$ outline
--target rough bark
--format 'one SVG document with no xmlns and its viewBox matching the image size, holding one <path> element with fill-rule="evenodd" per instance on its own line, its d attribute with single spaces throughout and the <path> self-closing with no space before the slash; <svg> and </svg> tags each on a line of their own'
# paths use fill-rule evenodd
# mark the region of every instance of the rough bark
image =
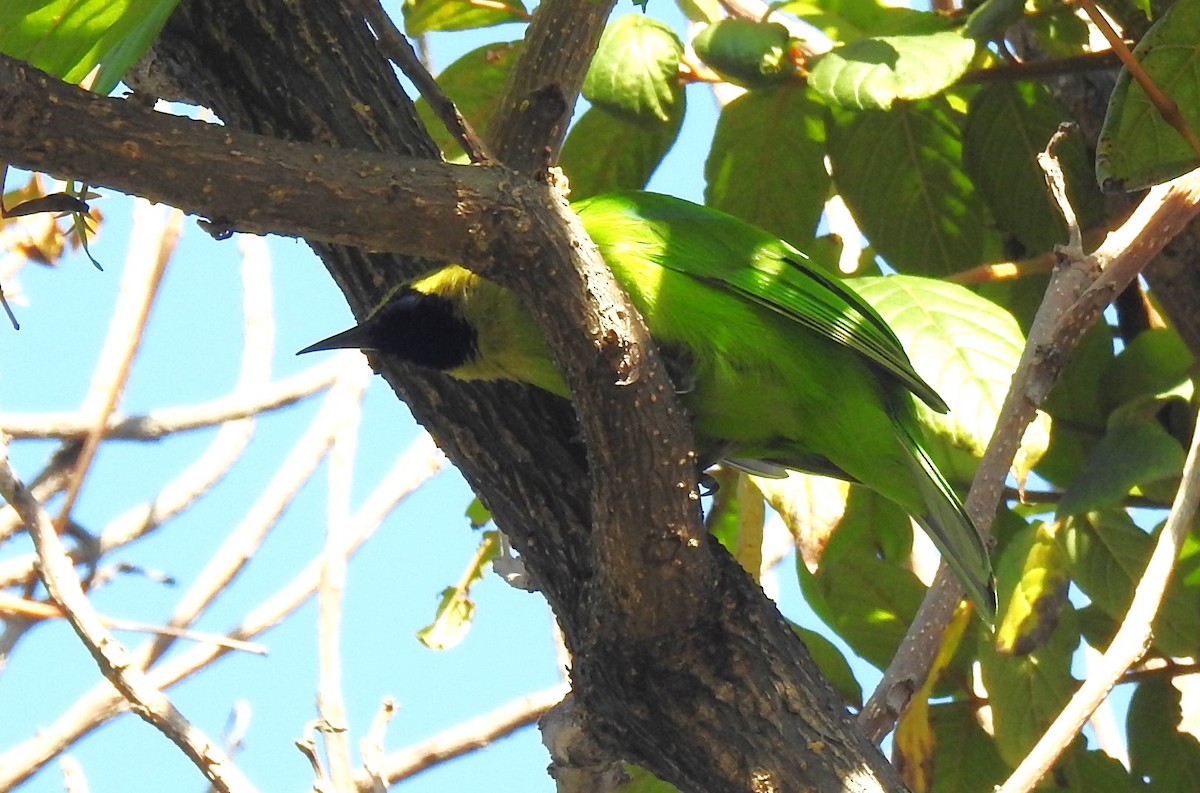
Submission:
<svg viewBox="0 0 1200 793">
<path fill-rule="evenodd" d="M 587 727 L 619 758 L 639 763 L 685 790 L 903 790 L 896 772 L 859 732 L 777 610 L 748 576 L 699 529 L 687 429 L 655 350 L 563 202 L 537 176 L 554 158 L 608 7 L 570 0 L 546 0 L 537 12 L 521 62 L 503 97 L 493 151 L 515 171 L 444 166 L 363 24 L 344 4 L 194 0 L 182 3 L 158 42 L 144 85 L 211 106 L 230 130 L 204 129 L 206 147 L 236 160 L 241 176 L 189 184 L 190 168 L 216 166 L 174 138 L 175 166 L 154 162 L 145 147 L 88 148 L 100 131 L 64 146 L 63 98 L 32 112 L 0 74 L 0 158 L 97 183 L 152 194 L 185 186 L 173 202 L 227 227 L 306 235 L 360 318 L 396 283 L 432 266 L 432 260 L 365 251 L 348 243 L 465 261 L 532 299 L 575 395 L 578 421 L 567 403 L 513 384 L 465 384 L 378 358 L 377 369 L 454 460 L 515 544 L 558 617 L 574 654 L 573 680 Z M 115 109 L 112 100 L 90 100 L 100 108 L 100 127 L 129 141 L 144 123 L 156 134 L 175 135 L 173 123 L 139 106 Z M 353 236 L 368 209 L 330 204 L 383 202 L 383 225 L 409 226 L 397 238 Z M 324 227 L 318 213 L 276 211 L 299 194 L 307 178 L 332 221 Z M 323 150 L 240 136 L 235 131 L 317 145 Z M 276 188 L 249 173 L 278 168 Z M 162 169 L 154 189 L 130 186 Z M 41 127 L 13 131 L 22 118 Z"/>
</svg>

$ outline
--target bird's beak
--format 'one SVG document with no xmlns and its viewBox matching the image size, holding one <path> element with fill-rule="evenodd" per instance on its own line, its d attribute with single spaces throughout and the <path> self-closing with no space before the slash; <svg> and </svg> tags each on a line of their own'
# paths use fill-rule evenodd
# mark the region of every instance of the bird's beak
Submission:
<svg viewBox="0 0 1200 793">
<path fill-rule="evenodd" d="M 360 349 L 367 350 L 374 349 L 374 345 L 371 340 L 369 331 L 364 323 L 331 336 L 306 347 L 295 354 L 299 355 L 319 351 L 339 349 Z"/>
</svg>

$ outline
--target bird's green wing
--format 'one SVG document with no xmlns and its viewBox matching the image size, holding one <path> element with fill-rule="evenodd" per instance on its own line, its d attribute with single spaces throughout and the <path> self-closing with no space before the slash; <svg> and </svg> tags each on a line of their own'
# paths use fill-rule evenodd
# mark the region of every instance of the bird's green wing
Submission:
<svg viewBox="0 0 1200 793">
<path fill-rule="evenodd" d="M 808 257 L 781 239 L 725 213 L 666 195 L 644 192 L 604 194 L 577 203 L 573 207 L 606 257 L 635 254 L 652 260 L 656 265 L 696 278 L 763 306 L 866 357 L 900 382 L 934 410 L 948 412 L 947 404 L 916 372 L 897 338 L 883 319 L 850 288 L 805 262 Z"/>
</svg>

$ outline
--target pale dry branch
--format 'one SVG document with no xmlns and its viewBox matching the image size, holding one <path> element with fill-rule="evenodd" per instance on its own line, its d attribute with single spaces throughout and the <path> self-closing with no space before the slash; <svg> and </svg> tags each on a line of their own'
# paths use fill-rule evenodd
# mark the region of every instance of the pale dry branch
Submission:
<svg viewBox="0 0 1200 793">
<path fill-rule="evenodd" d="M 95 367 L 83 410 L 90 415 L 92 424 L 71 477 L 56 524 L 60 529 L 68 523 L 72 509 L 104 435 L 104 431 L 123 391 L 167 263 L 174 250 L 181 228 L 183 213 L 178 209 L 154 206 L 141 199 L 134 201 L 134 215 L 127 258 L 124 267 L 120 290 L 106 339 Z"/>
<path fill-rule="evenodd" d="M 365 370 L 359 369 L 357 375 L 340 382 L 330 391 L 321 410 L 242 519 L 225 540 L 176 606 L 169 624 L 176 627 L 184 627 L 194 621 L 244 568 L 301 488 L 309 479 L 327 450 L 347 400 L 358 400 L 369 381 Z M 170 643 L 161 639 L 138 653 L 143 667 L 160 656 Z"/>
<path fill-rule="evenodd" d="M 51 518 L 20 481 L 9 464 L 6 441 L 0 459 L 0 490 L 5 498 L 22 516 L 37 548 L 42 579 L 51 597 L 59 606 L 107 679 L 131 708 L 178 746 L 219 791 L 233 793 L 254 791 L 253 786 L 206 735 L 187 721 L 160 689 L 150 682 L 146 675 L 130 663 L 128 651 L 103 626 L 83 591 L 80 581 L 57 535 Z"/>
<path fill-rule="evenodd" d="M 570 689 L 564 684 L 559 684 L 533 694 L 512 701 L 490 712 L 471 719 L 402 750 L 387 755 L 380 770 L 383 778 L 389 785 L 413 776 L 439 763 L 484 747 L 492 742 L 536 721 L 540 716 L 561 701 Z M 373 793 L 372 780 L 366 772 L 360 771 L 354 776 L 359 793 Z"/>
<path fill-rule="evenodd" d="M 360 755 L 362 759 L 362 770 L 363 784 L 359 787 L 369 793 L 384 793 L 387 788 L 383 770 L 385 760 L 384 741 L 387 728 L 396 713 L 396 703 L 390 695 L 384 698 L 366 736 L 360 743 Z"/>
<path fill-rule="evenodd" d="M 319 675 L 317 695 L 318 712 L 325 725 L 322 732 L 333 790 L 347 791 L 352 784 L 352 766 L 349 727 L 342 685 L 341 630 L 348 557 L 347 536 L 351 521 L 350 496 L 356 447 L 356 437 L 361 413 L 360 394 L 344 394 L 337 405 L 331 404 L 331 414 L 336 418 L 327 465 L 328 481 L 326 541 L 324 545 L 318 594 L 318 613 L 317 648 Z"/>
<path fill-rule="evenodd" d="M 346 368 L 344 359 L 336 356 L 304 371 L 256 389 L 245 389 L 199 404 L 152 410 L 146 414 L 129 416 L 115 415 L 110 418 L 105 433 L 109 439 L 139 441 L 159 440 L 173 434 L 206 428 L 257 415 L 291 405 L 328 388 Z M 36 413 L 0 413 L 0 429 L 15 439 L 73 438 L 86 434 L 91 426 L 84 415 L 76 411 Z"/>
<path fill-rule="evenodd" d="M 220 635 L 202 631 L 186 630 L 123 619 L 97 614 L 100 623 L 109 629 L 142 633 L 159 634 L 227 647 L 228 649 L 262 655 L 267 653 L 264 645 L 240 641 Z M 23 618 L 31 622 L 65 617 L 60 607 L 49 602 L 24 598 L 0 591 L 0 617 L 7 621 L 15 616 L 19 619 Z"/>
<path fill-rule="evenodd" d="M 0 754 L 0 793 L 11 790 L 94 729 L 128 709 L 128 704 L 108 683 L 101 683 L 89 690 L 57 719 L 26 740 Z M 445 467 L 446 459 L 427 434 L 422 433 L 396 462 L 356 513 L 349 534 L 349 552 L 354 552 L 368 539 L 393 507 Z M 275 594 L 249 612 L 238 627 L 228 634 L 232 638 L 246 642 L 278 624 L 314 594 L 318 585 L 322 559 L 314 560 Z M 229 652 L 221 647 L 196 646 L 186 650 L 152 668 L 147 675 L 156 686 L 166 688 L 192 676 Z"/>
</svg>

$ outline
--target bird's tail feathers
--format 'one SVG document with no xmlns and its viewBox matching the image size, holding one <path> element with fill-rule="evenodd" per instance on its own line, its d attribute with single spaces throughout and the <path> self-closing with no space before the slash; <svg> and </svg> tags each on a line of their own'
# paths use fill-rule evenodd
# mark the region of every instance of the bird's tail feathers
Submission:
<svg viewBox="0 0 1200 793">
<path fill-rule="evenodd" d="M 894 417 L 898 430 L 912 442 L 903 444 L 928 512 L 917 519 L 957 577 L 989 627 L 995 623 L 997 605 L 991 561 L 985 545 L 973 522 L 966 513 L 961 501 L 934 463 L 917 434 L 919 430 L 908 427 L 900 417 Z"/>
</svg>

